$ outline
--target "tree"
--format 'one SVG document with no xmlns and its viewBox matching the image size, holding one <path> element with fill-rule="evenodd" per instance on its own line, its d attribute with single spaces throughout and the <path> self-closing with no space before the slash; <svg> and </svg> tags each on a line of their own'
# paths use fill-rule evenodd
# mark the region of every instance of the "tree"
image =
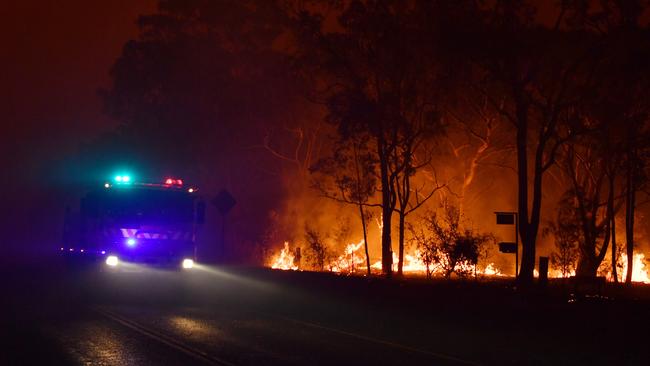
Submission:
<svg viewBox="0 0 650 366">
<path fill-rule="evenodd" d="M 471 39 L 463 39 L 470 62 L 470 71 L 476 73 L 477 86 L 496 111 L 509 121 L 515 132 L 515 140 L 517 175 L 518 232 L 522 241 L 522 261 L 519 279 L 525 283 L 531 283 L 533 279 L 537 237 L 542 213 L 543 179 L 548 170 L 555 165 L 557 152 L 563 144 L 572 138 L 575 131 L 570 126 L 570 109 L 581 98 L 590 78 L 588 64 L 593 39 L 578 32 L 572 32 L 562 27 L 565 11 L 561 11 L 553 26 L 545 26 L 535 22 L 535 7 L 526 2 L 496 1 L 494 5 L 478 12 L 478 26 L 470 26 L 470 33 L 461 30 L 461 34 L 470 34 Z"/>
<path fill-rule="evenodd" d="M 391 188 L 397 202 L 395 210 L 398 215 L 398 276 L 403 276 L 406 222 L 406 217 L 421 207 L 437 192 L 445 186 L 438 183 L 434 168 L 431 168 L 433 179 L 432 184 L 427 184 L 427 179 L 418 187 L 413 187 L 413 179 L 417 172 L 423 168 L 431 165 L 432 153 L 430 149 L 423 145 L 434 136 L 434 132 L 429 130 L 436 126 L 426 121 L 417 121 L 409 131 L 405 133 L 394 152 L 391 162 L 390 176 Z M 427 123 L 422 126 L 422 122 Z"/>
<path fill-rule="evenodd" d="M 614 199 L 613 188 L 607 181 L 607 159 L 593 144 L 593 140 L 587 139 L 581 143 L 574 143 L 566 147 L 566 154 L 563 163 L 572 186 L 565 195 L 560 205 L 571 207 L 574 211 L 573 219 L 580 231 L 580 239 L 579 243 L 580 253 L 575 275 L 586 276 L 596 276 L 597 271 L 607 252 L 611 236 L 611 227 Z"/>
<path fill-rule="evenodd" d="M 575 218 L 575 211 L 571 205 L 566 205 L 567 201 L 562 201 L 557 214 L 555 221 L 548 222 L 548 226 L 544 229 L 544 235 L 553 235 L 555 249 L 551 255 L 551 264 L 560 271 L 563 277 L 568 277 L 571 273 L 575 271 L 576 262 L 579 254 L 578 247 L 581 238 L 580 231 Z"/>
<path fill-rule="evenodd" d="M 362 136 L 370 137 L 377 163 L 383 225 L 382 236 L 382 269 L 388 277 L 392 272 L 392 216 L 397 204 L 397 195 L 394 189 L 394 182 L 410 165 L 398 159 L 411 158 L 399 152 L 400 144 L 416 131 L 416 125 L 429 127 L 436 124 L 434 88 L 436 76 L 431 59 L 425 52 L 430 41 L 418 26 L 423 25 L 418 6 L 421 2 L 411 3 L 387 0 L 352 1 L 345 5 L 337 21 L 342 29 L 339 33 L 323 31 L 323 18 L 312 14 L 303 14 L 301 21 L 302 29 L 301 47 L 303 51 L 300 59 L 302 65 L 309 65 L 310 74 L 316 73 L 322 75 L 320 82 L 326 86 L 320 89 L 328 109 L 328 120 L 337 126 L 340 135 L 344 140 Z"/>
<path fill-rule="evenodd" d="M 324 271 L 326 265 L 331 257 L 331 253 L 329 251 L 325 242 L 325 239 L 322 234 L 313 228 L 306 226 L 305 229 L 305 240 L 307 244 L 307 260 L 311 263 L 312 267 L 316 268 L 317 270 Z"/>
<path fill-rule="evenodd" d="M 313 166 L 311 170 L 315 177 L 314 186 L 323 196 L 342 203 L 355 205 L 358 211 L 363 233 L 364 249 L 366 260 L 366 273 L 370 276 L 370 259 L 368 246 L 367 223 L 369 216 L 367 208 L 381 205 L 368 202 L 375 194 L 377 182 L 375 171 L 376 162 L 373 155 L 368 149 L 366 139 L 349 139 L 336 145 L 333 156 L 322 159 Z"/>
<path fill-rule="evenodd" d="M 436 244 L 427 229 L 427 226 L 423 223 L 415 225 L 408 223 L 407 228 L 410 234 L 409 241 L 416 247 L 416 251 L 420 259 L 424 264 L 426 268 L 426 274 L 427 278 L 431 278 L 436 265 L 435 259 L 436 255 Z"/>
<path fill-rule="evenodd" d="M 596 34 L 601 38 L 599 63 L 602 83 L 595 89 L 596 95 L 592 108 L 597 119 L 611 132 L 606 141 L 610 145 L 614 145 L 616 154 L 610 158 L 619 163 L 622 169 L 613 168 L 610 174 L 611 185 L 614 185 L 615 171 L 622 171 L 623 182 L 620 189 L 625 202 L 625 227 L 626 251 L 628 263 L 624 281 L 630 284 L 633 268 L 635 210 L 637 203 L 637 193 L 641 191 L 647 179 L 644 173 L 647 160 L 643 156 L 648 148 L 648 118 L 650 110 L 648 67 L 650 56 L 650 45 L 648 41 L 648 27 L 642 16 L 649 5 L 642 1 L 626 1 L 604 0 L 599 7 L 591 7 L 579 1 L 572 4 L 572 24 L 578 28 Z M 612 217 L 612 265 L 613 279 L 617 281 L 616 265 L 617 261 L 616 255 L 618 251 L 615 242 L 615 218 Z"/>
<path fill-rule="evenodd" d="M 424 219 L 432 240 L 429 245 L 425 240 L 421 242 L 425 244 L 424 249 L 428 251 L 423 255 L 431 258 L 442 270 L 447 279 L 454 273 L 461 277 L 466 276 L 476 271 L 476 267 L 483 247 L 493 236 L 484 234 L 477 233 L 468 228 L 463 228 L 462 218 L 459 210 L 454 206 L 446 202 L 442 204 L 443 214 L 441 218 L 436 212 L 429 213 Z"/>
</svg>

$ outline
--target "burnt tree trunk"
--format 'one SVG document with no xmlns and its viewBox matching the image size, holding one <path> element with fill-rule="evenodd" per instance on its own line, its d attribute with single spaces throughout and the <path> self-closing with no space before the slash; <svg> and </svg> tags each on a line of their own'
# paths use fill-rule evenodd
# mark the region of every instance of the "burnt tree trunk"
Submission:
<svg viewBox="0 0 650 366">
<path fill-rule="evenodd" d="M 634 181 L 633 165 L 629 160 L 628 162 L 626 189 L 626 247 L 627 263 L 626 284 L 630 284 L 632 280 L 633 269 L 634 241 L 635 196 L 636 196 Z"/>
<path fill-rule="evenodd" d="M 366 260 L 366 265 L 367 275 L 370 276 L 371 274 L 371 267 L 369 253 L 367 235 L 367 227 L 365 214 L 363 208 L 363 203 L 361 200 L 361 175 L 359 167 L 359 159 L 356 144 L 354 147 L 354 151 L 355 167 L 357 183 L 358 205 L 360 217 L 362 225 L 363 236 L 364 244 L 364 248 Z"/>
<path fill-rule="evenodd" d="M 528 212 L 528 145 L 527 141 L 528 123 L 527 108 L 522 101 L 517 102 L 517 129 L 516 142 L 517 164 L 518 188 L 518 232 L 522 241 L 522 260 L 519 278 L 522 282 L 528 283 L 532 283 L 535 259 L 535 237 L 531 235 Z"/>
<path fill-rule="evenodd" d="M 366 259 L 366 263 L 367 275 L 369 276 L 371 273 L 371 268 L 369 254 L 367 235 L 367 226 L 366 221 L 365 214 L 363 210 L 363 205 L 359 203 L 359 210 L 362 226 L 363 232 L 364 246 Z"/>
<path fill-rule="evenodd" d="M 399 216 L 399 237 L 398 260 L 398 276 L 403 276 L 404 249 L 404 245 L 405 225 L 405 214 L 403 210 L 398 212 Z"/>
<path fill-rule="evenodd" d="M 390 278 L 392 275 L 392 253 L 391 230 L 391 221 L 393 209 L 391 206 L 391 187 L 389 177 L 389 167 L 387 147 L 383 136 L 383 132 L 381 132 L 378 137 L 378 141 L 377 145 L 380 168 L 380 172 L 382 196 L 382 231 L 381 235 L 382 257 L 382 271 L 385 276 Z"/>
<path fill-rule="evenodd" d="M 611 232 L 611 255 L 612 269 L 611 267 L 613 281 L 618 284 L 617 263 L 617 258 L 616 229 L 614 209 L 614 187 L 615 175 L 611 173 L 610 178 L 610 188 L 608 201 L 608 205 L 607 209 L 609 218 L 609 228 Z"/>
</svg>

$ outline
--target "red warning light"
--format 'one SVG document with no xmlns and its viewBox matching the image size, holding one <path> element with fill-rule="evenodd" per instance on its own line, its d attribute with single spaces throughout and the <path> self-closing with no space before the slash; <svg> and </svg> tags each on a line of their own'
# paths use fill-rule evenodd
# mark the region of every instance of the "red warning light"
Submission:
<svg viewBox="0 0 650 366">
<path fill-rule="evenodd" d="M 183 185 L 183 183 L 182 179 L 170 178 L 166 178 L 164 182 L 164 185 L 171 186 L 179 186 L 179 187 Z"/>
</svg>

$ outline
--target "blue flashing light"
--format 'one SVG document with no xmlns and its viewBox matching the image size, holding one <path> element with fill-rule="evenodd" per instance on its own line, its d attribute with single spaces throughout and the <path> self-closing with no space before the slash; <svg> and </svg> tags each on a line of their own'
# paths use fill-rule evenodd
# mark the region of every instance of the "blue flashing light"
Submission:
<svg viewBox="0 0 650 366">
<path fill-rule="evenodd" d="M 123 181 L 123 177 L 120 175 L 116 176 L 114 177 L 116 178 L 114 178 L 116 182 L 121 182 Z"/>
<path fill-rule="evenodd" d="M 130 182 L 131 178 L 130 176 L 126 175 L 124 176 L 122 176 L 122 182 L 126 183 Z"/>
<path fill-rule="evenodd" d="M 136 239 L 134 238 L 128 238 L 126 241 L 127 246 L 132 247 L 134 247 L 137 243 Z"/>
</svg>

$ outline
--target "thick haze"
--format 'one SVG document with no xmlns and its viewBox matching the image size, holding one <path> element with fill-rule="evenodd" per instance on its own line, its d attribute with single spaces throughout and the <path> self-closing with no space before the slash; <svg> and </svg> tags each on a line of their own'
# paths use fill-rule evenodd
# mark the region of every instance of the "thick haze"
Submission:
<svg viewBox="0 0 650 366">
<path fill-rule="evenodd" d="M 49 225 L 60 224 L 59 220 L 38 217 L 45 212 L 53 213 L 63 209 L 56 197 L 57 188 L 51 185 L 60 180 L 50 167 L 58 163 L 68 154 L 76 150 L 82 141 L 112 127 L 114 123 L 103 115 L 101 101 L 97 94 L 98 89 L 106 86 L 109 80 L 109 69 L 119 55 L 125 41 L 137 35 L 137 15 L 155 10 L 155 1 L 137 0 L 95 1 L 73 0 L 52 1 L 27 0 L 4 2 L 0 9 L 3 21 L 0 27 L 0 38 L 3 49 L 0 67 L 0 79 L 2 83 L 0 102 L 2 129 L 0 136 L 0 148 L 3 168 L 1 201 L 8 219 L 3 221 L 4 233 L 15 233 L 11 237 L 25 241 L 25 232 L 32 232 L 35 227 L 41 228 L 43 218 Z M 38 240 L 49 240 L 37 231 Z"/>
</svg>

